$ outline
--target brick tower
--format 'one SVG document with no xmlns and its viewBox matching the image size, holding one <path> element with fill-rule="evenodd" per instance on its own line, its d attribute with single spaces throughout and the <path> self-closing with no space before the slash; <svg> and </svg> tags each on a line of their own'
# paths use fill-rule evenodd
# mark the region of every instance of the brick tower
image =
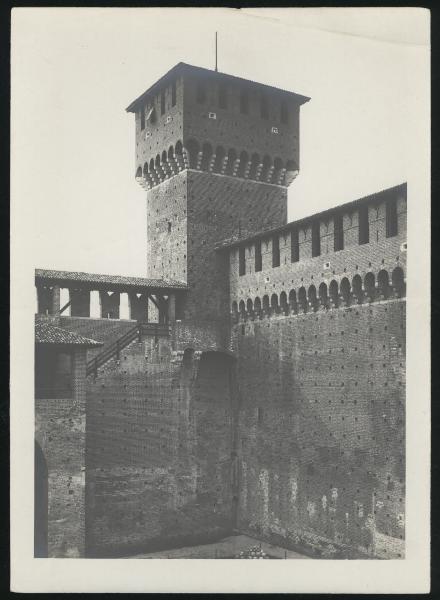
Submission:
<svg viewBox="0 0 440 600">
<path fill-rule="evenodd" d="M 179 63 L 127 107 L 127 111 L 136 114 L 136 178 L 147 191 L 147 277 L 181 280 L 188 284 L 189 291 L 183 303 L 177 307 L 177 318 L 201 322 L 223 322 L 228 312 L 228 265 L 223 264 L 224 258 L 215 251 L 216 245 L 227 239 L 238 239 L 287 223 L 287 189 L 299 170 L 299 109 L 309 98 L 262 84 L 183 63 Z"/>
</svg>

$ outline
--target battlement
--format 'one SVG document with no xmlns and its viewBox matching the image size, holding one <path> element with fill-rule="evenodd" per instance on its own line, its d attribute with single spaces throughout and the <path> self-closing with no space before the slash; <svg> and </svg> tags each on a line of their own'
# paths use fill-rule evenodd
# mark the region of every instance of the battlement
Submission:
<svg viewBox="0 0 440 600">
<path fill-rule="evenodd" d="M 148 189 L 186 168 L 191 168 L 280 185 L 288 186 L 297 174 L 299 167 L 299 107 L 310 99 L 304 96 L 230 75 L 179 63 L 162 78 L 129 106 L 127 111 L 136 113 L 136 177 L 141 185 Z"/>
<path fill-rule="evenodd" d="M 407 242 L 406 237 L 406 183 L 273 230 L 260 233 L 244 240 L 233 240 L 218 246 L 217 251 L 229 253 L 230 306 L 233 319 L 261 316 L 269 314 L 315 310 L 388 297 L 393 294 L 400 296 L 404 293 Z"/>
</svg>

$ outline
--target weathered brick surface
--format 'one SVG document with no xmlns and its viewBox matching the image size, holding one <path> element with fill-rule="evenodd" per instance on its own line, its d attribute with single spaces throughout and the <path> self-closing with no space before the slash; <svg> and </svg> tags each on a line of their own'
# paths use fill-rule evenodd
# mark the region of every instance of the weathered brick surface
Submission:
<svg viewBox="0 0 440 600">
<path fill-rule="evenodd" d="M 309 286 L 314 285 L 318 295 L 319 285 L 323 282 L 328 286 L 333 279 L 339 284 L 343 278 L 348 278 L 351 285 L 354 276 L 359 275 L 363 281 L 367 273 L 372 272 L 376 278 L 380 270 L 387 271 L 391 284 L 391 276 L 394 269 L 399 267 L 406 271 L 406 198 L 398 198 L 398 235 L 386 238 L 385 209 L 385 201 L 369 208 L 370 232 L 370 243 L 360 245 L 358 241 L 358 211 L 344 215 L 344 250 L 334 251 L 333 221 L 330 217 L 325 224 L 321 222 L 321 255 L 316 257 L 311 256 L 311 222 L 301 227 L 299 233 L 300 258 L 299 262 L 291 262 L 291 241 L 290 232 L 280 235 L 280 266 L 272 268 L 272 237 L 263 238 L 261 245 L 262 259 L 262 270 L 255 273 L 255 243 L 246 244 L 246 275 L 239 276 L 239 249 L 234 247 L 230 252 L 230 293 L 231 303 L 250 300 L 254 303 L 257 296 L 262 301 L 264 295 L 277 294 L 278 298 L 283 290 L 288 295 L 292 288 L 297 292 L 301 286 L 308 291 Z"/>
<path fill-rule="evenodd" d="M 76 351 L 74 355 L 74 365 L 73 398 L 35 399 L 35 438 L 42 450 L 46 461 L 48 473 L 48 557 L 84 557 L 85 543 L 85 374 L 85 351 Z"/>
<path fill-rule="evenodd" d="M 250 534 L 288 543 L 319 554 L 329 543 L 377 556 L 395 558 L 403 556 L 405 446 L 404 423 L 405 387 L 405 302 L 401 300 L 390 301 L 293 316 L 278 316 L 234 325 L 233 339 L 237 349 L 241 401 L 239 423 L 240 494 L 239 527 Z"/>
<path fill-rule="evenodd" d="M 216 353 L 208 353 L 194 356 L 192 352 L 173 352 L 167 339 L 160 338 L 157 345 L 151 337 L 140 342 L 134 342 L 122 352 L 120 361 L 110 361 L 100 371 L 96 380 L 89 377 L 87 411 L 87 552 L 89 556 L 115 555 L 132 552 L 137 548 L 169 547 L 179 543 L 208 539 L 232 531 L 232 500 L 230 475 L 233 393 L 230 388 L 230 357 Z"/>
</svg>

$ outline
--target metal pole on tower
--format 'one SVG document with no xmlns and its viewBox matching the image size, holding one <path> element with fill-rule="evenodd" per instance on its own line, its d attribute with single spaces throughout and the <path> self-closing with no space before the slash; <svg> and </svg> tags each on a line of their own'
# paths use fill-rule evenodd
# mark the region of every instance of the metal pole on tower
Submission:
<svg viewBox="0 0 440 600">
<path fill-rule="evenodd" d="M 217 32 L 215 32 L 215 69 L 216 73 L 218 71 L 217 58 Z"/>
</svg>

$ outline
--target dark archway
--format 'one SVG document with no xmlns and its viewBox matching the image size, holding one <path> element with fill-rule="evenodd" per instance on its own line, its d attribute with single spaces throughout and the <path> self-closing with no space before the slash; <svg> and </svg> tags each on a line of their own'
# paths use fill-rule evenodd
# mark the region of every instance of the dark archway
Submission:
<svg viewBox="0 0 440 600">
<path fill-rule="evenodd" d="M 402 267 L 396 267 L 392 272 L 392 284 L 394 292 L 397 297 L 401 297 L 405 295 L 405 288 L 404 273 Z"/>
<path fill-rule="evenodd" d="M 201 354 L 194 390 L 195 441 L 194 456 L 197 466 L 197 504 L 193 509 L 189 504 L 186 515 L 198 519 L 202 510 L 211 526 L 225 533 L 234 525 L 234 496 L 238 496 L 238 484 L 232 432 L 236 426 L 237 411 L 236 407 L 238 394 L 235 371 L 235 359 L 226 353 L 217 351 L 208 351 Z"/>
<path fill-rule="evenodd" d="M 48 472 L 46 460 L 43 452 L 39 444 L 35 440 L 34 461 L 34 558 L 48 558 Z"/>
<path fill-rule="evenodd" d="M 197 164 L 199 149 L 199 145 L 197 141 L 193 139 L 189 139 L 186 148 L 188 153 L 189 167 L 189 168 L 194 169 L 196 168 Z"/>
</svg>

